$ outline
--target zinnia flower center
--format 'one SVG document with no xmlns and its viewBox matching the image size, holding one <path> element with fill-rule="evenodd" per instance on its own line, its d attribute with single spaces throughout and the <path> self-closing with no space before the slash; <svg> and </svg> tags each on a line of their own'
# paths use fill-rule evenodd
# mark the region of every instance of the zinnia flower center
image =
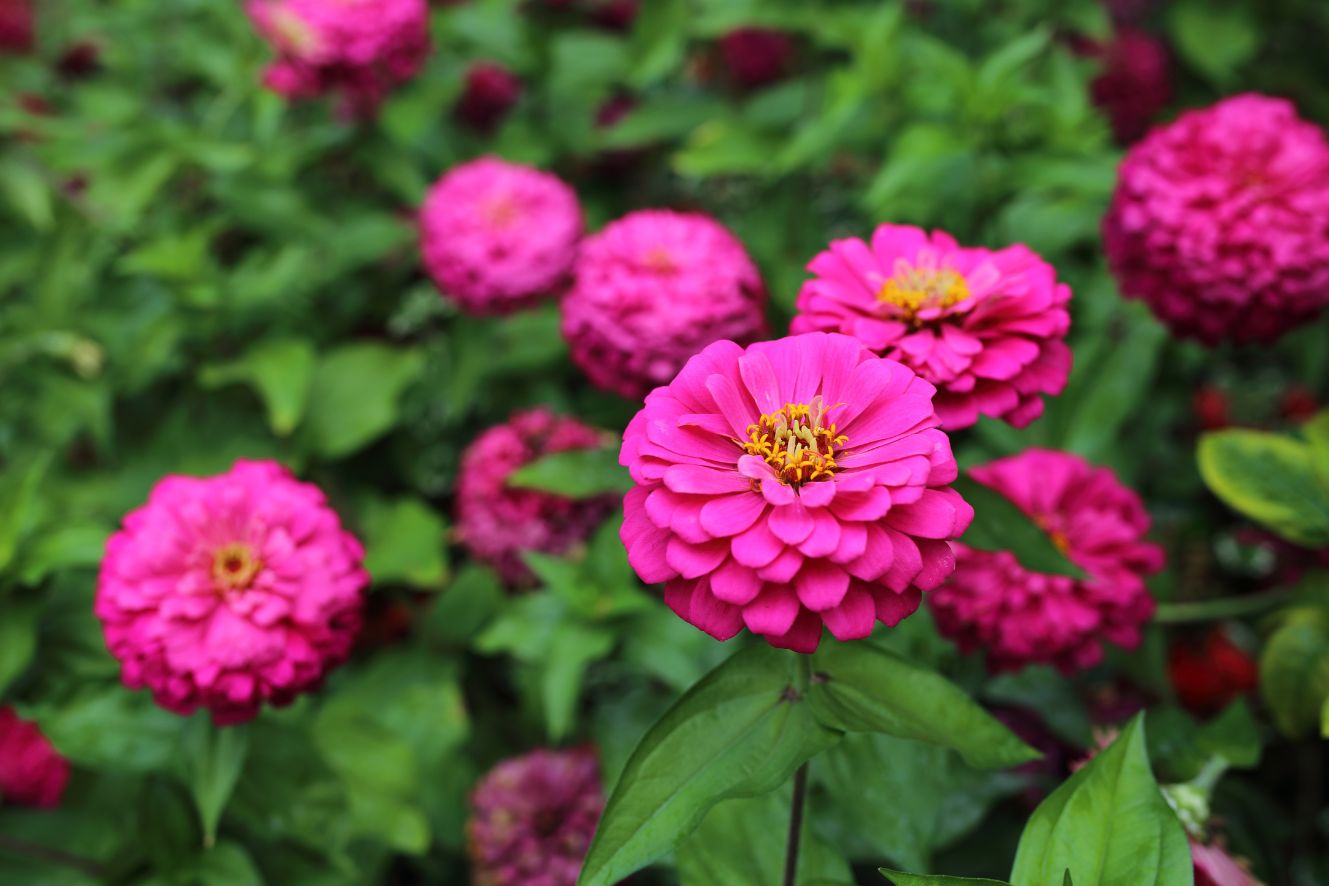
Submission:
<svg viewBox="0 0 1329 886">
<path fill-rule="evenodd" d="M 894 275 L 886 281 L 877 294 L 877 299 L 881 302 L 892 306 L 909 321 L 913 322 L 920 311 L 927 309 L 945 309 L 971 297 L 965 277 L 955 270 L 918 267 L 901 262 L 897 264 Z"/>
<path fill-rule="evenodd" d="M 847 442 L 847 437 L 837 433 L 836 425 L 826 421 L 829 410 L 819 394 L 808 404 L 787 403 L 774 413 L 760 415 L 757 422 L 748 426 L 749 440 L 740 444 L 746 453 L 762 457 L 776 472 L 782 483 L 795 486 L 808 482 L 829 479 L 836 472 L 835 452 Z"/>
<path fill-rule="evenodd" d="M 263 565 L 254 554 L 250 546 L 242 543 L 233 543 L 218 548 L 214 555 L 212 576 L 220 590 L 239 590 L 247 588 Z"/>
</svg>

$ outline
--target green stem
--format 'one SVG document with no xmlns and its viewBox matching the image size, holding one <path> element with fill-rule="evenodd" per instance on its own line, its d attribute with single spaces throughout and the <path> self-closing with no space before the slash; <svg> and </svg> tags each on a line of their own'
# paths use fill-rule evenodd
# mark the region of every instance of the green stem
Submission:
<svg viewBox="0 0 1329 886">
<path fill-rule="evenodd" d="M 1277 606 L 1291 599 L 1291 593 L 1287 591 L 1275 591 L 1256 595 L 1222 598 L 1190 603 L 1161 603 L 1157 608 L 1154 621 L 1164 624 L 1172 624 L 1214 620 L 1255 614 Z"/>
<path fill-rule="evenodd" d="M 805 801 L 808 765 L 805 761 L 795 772 L 793 792 L 783 882 L 784 886 L 796 886 L 798 862 L 800 850 L 802 824 Z"/>
</svg>

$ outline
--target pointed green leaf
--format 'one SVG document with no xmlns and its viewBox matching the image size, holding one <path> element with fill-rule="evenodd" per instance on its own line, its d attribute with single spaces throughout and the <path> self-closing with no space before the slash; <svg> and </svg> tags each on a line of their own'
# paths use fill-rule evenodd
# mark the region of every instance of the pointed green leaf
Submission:
<svg viewBox="0 0 1329 886">
<path fill-rule="evenodd" d="M 248 732 L 245 726 L 215 727 L 204 714 L 193 718 L 185 730 L 181 747 L 183 767 L 202 826 L 205 846 L 211 847 L 215 843 L 218 824 L 243 769 L 248 751 Z"/>
<path fill-rule="evenodd" d="M 975 510 L 974 520 L 961 539 L 964 544 L 977 549 L 992 551 L 1010 550 L 1023 567 L 1032 571 L 1081 578 L 1086 574 L 1066 557 L 1046 532 L 1041 529 L 1007 497 L 963 475 L 951 485 Z"/>
<path fill-rule="evenodd" d="M 1201 435 L 1197 454 L 1201 476 L 1211 490 L 1228 505 L 1297 544 L 1316 548 L 1329 544 L 1329 488 L 1321 483 L 1311 460 L 1311 447 L 1307 444 L 1279 434 L 1240 429 L 1231 429 Z"/>
<path fill-rule="evenodd" d="M 308 448 L 324 458 L 341 458 L 361 449 L 391 429 L 399 419 L 399 401 L 403 392 L 424 370 L 424 357 L 418 350 L 396 348 L 376 343 L 352 343 L 338 348 L 323 356 L 316 369 L 310 389 L 302 436 Z"/>
<path fill-rule="evenodd" d="M 1260 656 L 1260 690 L 1280 730 L 1288 736 L 1299 737 L 1310 733 L 1317 725 L 1322 707 L 1329 699 L 1329 613 L 1318 607 L 1298 607 L 1283 614 L 1280 626 L 1271 636 Z"/>
<path fill-rule="evenodd" d="M 606 494 L 627 492 L 633 484 L 627 470 L 618 464 L 618 453 L 616 448 L 570 450 L 553 453 L 524 465 L 509 476 L 508 486 L 535 489 L 577 499 L 588 498 Z"/>
<path fill-rule="evenodd" d="M 913 874 L 892 870 L 880 867 L 879 872 L 896 886 L 1011 886 L 1007 882 L 984 878 L 959 877 L 943 875 Z"/>
<path fill-rule="evenodd" d="M 316 363 L 316 356 L 311 343 L 301 339 L 278 339 L 259 342 L 234 361 L 204 367 L 199 374 L 199 381 L 204 387 L 214 388 L 233 383 L 244 383 L 252 386 L 261 396 L 267 411 L 269 423 L 274 433 L 284 437 L 293 431 L 304 414 Z"/>
</svg>

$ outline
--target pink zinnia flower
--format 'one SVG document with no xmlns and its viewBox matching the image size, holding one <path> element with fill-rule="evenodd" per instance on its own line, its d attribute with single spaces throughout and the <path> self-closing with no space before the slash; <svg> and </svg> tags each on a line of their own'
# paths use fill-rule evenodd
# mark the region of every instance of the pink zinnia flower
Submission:
<svg viewBox="0 0 1329 886">
<path fill-rule="evenodd" d="M 0 53 L 13 53 L 18 54 L 30 52 L 35 45 L 34 30 L 34 22 L 35 14 L 32 0 L 0 0 Z"/>
<path fill-rule="evenodd" d="M 729 341 L 717 342 L 689 361 L 671 384 L 653 391 L 626 430 L 620 458 L 638 485 L 625 497 L 622 535 L 633 570 L 647 583 L 666 582 L 665 601 L 683 619 L 723 641 L 746 627 L 775 646 L 811 653 L 819 645 L 824 624 L 840 641 L 867 637 L 878 620 L 892 626 L 918 608 L 922 591 L 934 588 L 954 570 L 955 559 L 949 541 L 967 528 L 974 511 L 947 485 L 957 477 L 956 462 L 933 409 L 934 388 L 900 363 L 876 357 L 850 336 L 816 333 L 740 347 Z"/>
<path fill-rule="evenodd" d="M 494 130 L 520 98 L 522 91 L 522 81 L 506 67 L 495 62 L 482 61 L 474 64 L 466 71 L 463 93 L 454 109 L 454 116 L 482 134 L 488 134 Z"/>
<path fill-rule="evenodd" d="M 22 719 L 9 707 L 0 707 L 0 803 L 49 808 L 58 806 L 70 776 L 70 764 L 56 750 L 35 724 Z"/>
<path fill-rule="evenodd" d="M 853 334 L 878 354 L 902 362 L 938 388 L 935 407 L 945 429 L 953 430 L 973 425 L 981 413 L 1022 428 L 1043 413 L 1043 396 L 1061 393 L 1071 369 L 1071 351 L 1064 341 L 1069 328 L 1070 287 L 1056 281 L 1055 269 L 1022 244 L 995 251 L 960 247 L 947 233 L 885 223 L 875 230 L 870 245 L 859 239 L 836 240 L 807 265 L 814 276 L 800 290 L 791 332 L 822 330 Z"/>
<path fill-rule="evenodd" d="M 991 671 L 1014 670 L 1031 663 L 1050 663 L 1067 672 L 1089 667 L 1101 660 L 1103 639 L 1129 649 L 1139 644 L 1141 627 L 1153 613 L 1154 605 L 1143 579 L 1163 566 L 1162 548 L 1142 540 L 1151 522 L 1139 496 L 1121 484 L 1109 469 L 1093 467 L 1076 455 L 1057 451 L 1033 449 L 970 470 L 973 479 L 1004 495 L 1048 533 L 1055 544 L 1088 575 L 1082 580 L 1025 570 L 1010 551 L 980 551 L 957 544 L 958 565 L 952 580 L 928 597 L 941 633 L 955 640 L 963 652 L 985 649 Z"/>
<path fill-rule="evenodd" d="M 1091 47 L 1088 54 L 1101 58 L 1104 70 L 1092 81 L 1090 89 L 1093 102 L 1108 116 L 1116 139 L 1122 143 L 1130 143 L 1142 136 L 1159 113 L 1172 99 L 1172 83 L 1168 51 L 1162 41 L 1147 32 L 1124 26 L 1106 44 Z"/>
<path fill-rule="evenodd" d="M 430 188 L 420 212 L 421 247 L 425 266 L 439 289 L 468 313 L 483 315 L 501 314 L 531 306 L 554 291 L 569 274 L 583 229 L 582 214 L 574 191 L 552 174 L 487 156 L 453 167 Z"/>
<path fill-rule="evenodd" d="M 427 0 L 247 0 L 246 8 L 259 33 L 271 44 L 279 57 L 265 72 L 264 83 L 271 89 L 293 99 L 336 93 L 343 98 L 342 112 L 352 116 L 370 116 L 392 88 L 416 76 L 430 50 Z"/>
<path fill-rule="evenodd" d="M 219 726 L 253 719 L 264 701 L 282 705 L 317 687 L 326 672 L 347 658 L 361 620 L 362 591 L 368 582 L 361 545 L 347 532 L 316 486 L 298 481 L 274 461 L 238 461 L 228 473 L 206 478 L 172 475 L 158 481 L 145 505 L 125 516 L 123 529 L 109 538 L 98 582 L 95 613 L 102 622 L 109 649 L 123 664 L 123 681 L 132 688 L 149 687 L 159 705 L 183 715 L 201 706 L 209 709 Z"/>
<path fill-rule="evenodd" d="M 597 386 L 635 400 L 655 387 L 668 382 L 690 357 L 712 342 L 728 339 L 746 343 L 766 335 L 764 312 L 765 290 L 759 274 L 740 242 L 723 225 L 704 215 L 663 210 L 644 210 L 630 213 L 584 241 L 575 264 L 575 285 L 563 301 L 563 332 L 570 345 L 573 360 Z"/>
<path fill-rule="evenodd" d="M 471 816 L 466 828 L 472 867 L 472 882 L 480 886 L 571 886 L 575 884 L 604 805 L 597 756 L 591 748 L 563 750 L 538 750 L 501 762 L 478 783 L 470 797 Z"/>
<path fill-rule="evenodd" d="M 1329 145 L 1319 128 L 1299 118 L 1290 102 L 1253 94 L 1230 97 L 1206 109 L 1187 112 L 1171 124 L 1156 129 L 1129 151 L 1119 170 L 1117 187 L 1102 229 L 1110 265 L 1125 296 L 1144 300 L 1175 335 L 1195 337 L 1210 345 L 1227 338 L 1239 343 L 1272 340 L 1329 306 Z"/>
<path fill-rule="evenodd" d="M 531 583 L 532 575 L 520 556 L 526 550 L 560 555 L 586 538 L 617 504 L 615 496 L 577 500 L 536 490 L 508 487 L 507 480 L 515 470 L 543 456 L 559 452 L 599 447 L 605 435 L 573 419 L 556 415 L 542 407 L 513 415 L 508 422 L 488 429 L 474 440 L 463 453 L 457 493 L 458 537 L 473 556 L 494 566 L 508 585 L 517 587 Z"/>
<path fill-rule="evenodd" d="M 1194 869 L 1194 886 L 1262 886 L 1261 882 L 1253 876 L 1246 861 L 1236 858 L 1229 854 L 1220 842 L 1205 845 L 1191 838 L 1190 844 Z"/>
</svg>

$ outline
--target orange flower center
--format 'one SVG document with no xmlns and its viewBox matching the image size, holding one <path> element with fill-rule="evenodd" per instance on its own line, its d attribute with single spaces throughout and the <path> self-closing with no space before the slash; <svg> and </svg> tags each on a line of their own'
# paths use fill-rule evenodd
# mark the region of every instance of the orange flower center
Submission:
<svg viewBox="0 0 1329 886">
<path fill-rule="evenodd" d="M 954 270 L 918 267 L 901 262 L 896 265 L 895 274 L 885 282 L 877 294 L 878 301 L 893 308 L 893 313 L 911 322 L 917 322 L 917 314 L 924 309 L 948 308 L 971 297 L 971 293 L 964 276 Z"/>
<path fill-rule="evenodd" d="M 213 579 L 220 590 L 239 590 L 247 588 L 262 567 L 262 563 L 254 554 L 250 546 L 242 543 L 233 543 L 218 548 L 214 555 L 212 571 Z"/>
<path fill-rule="evenodd" d="M 761 415 L 757 422 L 747 427 L 748 441 L 739 443 L 745 452 L 763 458 L 776 472 L 781 482 L 795 487 L 807 482 L 829 479 L 837 469 L 835 454 L 848 441 L 846 436 L 838 434 L 836 424 L 826 422 L 829 409 L 819 394 L 807 404 L 787 403 L 774 413 Z"/>
</svg>

